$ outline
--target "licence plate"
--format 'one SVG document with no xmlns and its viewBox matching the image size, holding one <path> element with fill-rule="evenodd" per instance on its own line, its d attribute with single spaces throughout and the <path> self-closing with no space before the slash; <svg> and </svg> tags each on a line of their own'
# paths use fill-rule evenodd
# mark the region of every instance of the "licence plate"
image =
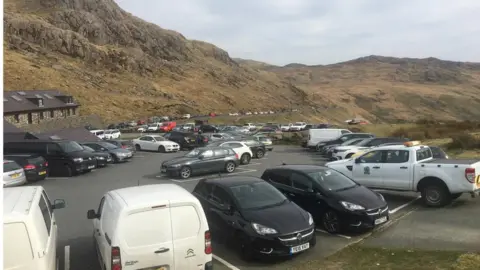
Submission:
<svg viewBox="0 0 480 270">
<path fill-rule="evenodd" d="M 42 171 L 37 174 L 42 175 L 46 174 L 46 171 Z"/>
<path fill-rule="evenodd" d="M 375 220 L 375 225 L 378 225 L 386 222 L 387 221 L 387 217 L 385 216 L 386 217 L 382 217 L 380 218 Z"/>
<path fill-rule="evenodd" d="M 91 169 L 95 168 L 95 165 L 91 165 L 86 168 Z"/>
<path fill-rule="evenodd" d="M 168 170 L 166 168 L 162 168 L 161 171 L 163 173 L 164 173 Z"/>
<path fill-rule="evenodd" d="M 309 248 L 309 243 L 306 243 L 304 244 L 290 248 L 290 253 L 292 254 L 300 252 Z"/>
<path fill-rule="evenodd" d="M 164 266 L 160 267 L 155 270 L 168 270 L 168 268 Z"/>
<path fill-rule="evenodd" d="M 17 178 L 21 175 L 17 173 L 13 174 L 12 173 L 11 178 Z"/>
</svg>

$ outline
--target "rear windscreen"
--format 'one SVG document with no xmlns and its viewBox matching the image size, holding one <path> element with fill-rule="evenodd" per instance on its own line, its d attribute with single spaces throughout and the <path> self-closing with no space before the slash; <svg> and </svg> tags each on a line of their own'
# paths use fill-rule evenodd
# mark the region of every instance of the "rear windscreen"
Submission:
<svg viewBox="0 0 480 270">
<path fill-rule="evenodd" d="M 432 151 L 431 153 L 430 148 L 425 148 L 417 150 L 416 155 L 417 161 L 421 161 L 430 158 L 432 158 Z"/>
<path fill-rule="evenodd" d="M 123 237 L 128 247 L 138 247 L 155 245 L 172 241 L 172 234 L 170 212 L 170 208 L 159 208 L 136 213 L 128 215 L 121 229 Z"/>
<path fill-rule="evenodd" d="M 45 162 L 43 161 L 45 161 L 43 157 L 39 156 L 40 157 L 36 157 L 27 159 L 27 162 L 30 164 L 41 164 Z"/>
<path fill-rule="evenodd" d="M 15 162 L 9 162 L 5 163 L 4 161 L 3 170 L 5 172 L 10 172 L 12 171 L 21 169 L 21 167 Z"/>
<path fill-rule="evenodd" d="M 3 256 L 4 264 L 3 269 L 26 269 L 33 259 L 33 253 L 28 233 L 26 227 L 23 223 L 9 223 L 3 225 Z"/>
</svg>

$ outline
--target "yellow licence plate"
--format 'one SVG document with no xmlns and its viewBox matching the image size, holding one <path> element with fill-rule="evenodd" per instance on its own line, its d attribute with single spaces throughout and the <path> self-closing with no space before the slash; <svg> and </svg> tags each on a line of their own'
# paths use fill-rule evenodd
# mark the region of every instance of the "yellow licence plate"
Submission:
<svg viewBox="0 0 480 270">
<path fill-rule="evenodd" d="M 480 188 L 480 175 L 478 175 L 476 179 L 476 184 L 477 188 Z"/>
<path fill-rule="evenodd" d="M 46 174 L 46 171 L 42 171 L 37 174 L 42 175 Z"/>
<path fill-rule="evenodd" d="M 161 267 L 156 270 L 168 270 L 167 267 Z"/>
<path fill-rule="evenodd" d="M 17 178 L 21 175 L 18 173 L 10 175 L 12 178 Z"/>
</svg>

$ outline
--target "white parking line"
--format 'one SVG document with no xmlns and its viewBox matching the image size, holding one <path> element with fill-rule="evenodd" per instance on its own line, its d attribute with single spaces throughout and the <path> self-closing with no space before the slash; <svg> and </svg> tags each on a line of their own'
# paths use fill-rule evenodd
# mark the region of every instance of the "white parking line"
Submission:
<svg viewBox="0 0 480 270">
<path fill-rule="evenodd" d="M 340 237 L 347 239 L 351 239 L 351 237 L 349 236 L 344 235 L 340 234 L 332 234 L 326 231 L 319 229 L 314 229 L 318 232 L 321 232 L 327 234 Z"/>
<path fill-rule="evenodd" d="M 248 166 L 262 165 L 262 163 L 248 163 L 250 164 L 241 165 L 241 167 L 239 167 L 239 168 L 247 166 Z"/>
<path fill-rule="evenodd" d="M 232 270 L 241 270 L 223 259 L 214 254 L 212 254 L 212 257 L 216 260 L 223 264 L 227 267 Z"/>
<path fill-rule="evenodd" d="M 45 179 L 50 180 L 66 180 L 71 178 L 68 177 L 48 177 Z"/>
<path fill-rule="evenodd" d="M 64 265 L 64 270 L 69 270 L 70 268 L 70 246 L 65 246 L 64 249 L 64 254 L 65 258 Z"/>
<path fill-rule="evenodd" d="M 164 180 L 169 180 L 175 182 L 181 183 L 188 182 L 198 181 L 202 179 L 207 178 L 210 176 L 215 176 L 213 175 L 207 175 L 209 176 L 195 178 L 191 179 L 182 180 L 178 179 L 174 179 L 168 178 Z M 241 174 L 246 173 L 255 172 L 258 170 L 249 169 L 251 170 L 240 171 L 242 172 L 237 172 L 226 174 L 221 174 L 221 176 L 227 176 Z"/>
<path fill-rule="evenodd" d="M 418 197 L 409 202 L 399 206 L 391 210 L 389 210 L 389 214 L 393 214 L 406 207 L 410 205 L 422 197 L 420 196 L 418 196 Z"/>
<path fill-rule="evenodd" d="M 144 158 L 146 156 L 141 156 L 135 155 L 132 157 L 137 158 Z"/>
</svg>

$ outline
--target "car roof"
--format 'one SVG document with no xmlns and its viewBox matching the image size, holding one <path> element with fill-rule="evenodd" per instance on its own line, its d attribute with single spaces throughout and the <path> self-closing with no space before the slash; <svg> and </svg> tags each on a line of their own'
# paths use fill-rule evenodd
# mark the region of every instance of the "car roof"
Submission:
<svg viewBox="0 0 480 270">
<path fill-rule="evenodd" d="M 12 154 L 4 154 L 4 157 L 24 157 L 26 158 L 34 156 L 40 156 L 40 155 L 33 153 L 14 153 Z"/>
<path fill-rule="evenodd" d="M 328 169 L 328 167 L 317 165 L 312 165 L 294 164 L 290 165 L 286 164 L 287 165 L 281 165 L 271 168 L 267 169 L 266 171 L 279 169 L 283 169 L 299 171 L 305 172 L 307 173 L 319 171 Z"/>
<path fill-rule="evenodd" d="M 244 176 L 236 175 L 234 176 L 229 176 L 214 178 L 205 179 L 205 182 L 214 184 L 227 188 L 237 186 L 239 185 L 253 183 L 257 182 L 261 182 L 265 181 L 257 177 L 242 175 Z"/>
<path fill-rule="evenodd" d="M 19 139 L 21 140 L 16 140 L 12 141 L 4 142 L 4 144 L 13 143 L 55 143 L 66 142 L 70 142 L 73 140 L 67 140 L 63 139 L 59 140 L 55 140 L 39 139 L 33 139 L 35 140 L 29 139 Z"/>
<path fill-rule="evenodd" d="M 131 208 L 155 205 L 159 203 L 166 203 L 174 201 L 192 201 L 192 197 L 194 198 L 192 194 L 183 188 L 177 185 L 173 184 L 154 184 L 152 185 L 148 185 L 129 187 L 110 191 L 109 193 L 113 194 L 120 198 L 123 202 L 126 207 Z"/>
<path fill-rule="evenodd" d="M 3 215 L 4 221 L 8 219 L 20 219 L 28 215 L 32 206 L 32 202 L 37 192 L 41 192 L 42 188 L 38 186 L 23 186 L 21 187 L 17 187 L 5 188 L 3 191 Z"/>
</svg>

